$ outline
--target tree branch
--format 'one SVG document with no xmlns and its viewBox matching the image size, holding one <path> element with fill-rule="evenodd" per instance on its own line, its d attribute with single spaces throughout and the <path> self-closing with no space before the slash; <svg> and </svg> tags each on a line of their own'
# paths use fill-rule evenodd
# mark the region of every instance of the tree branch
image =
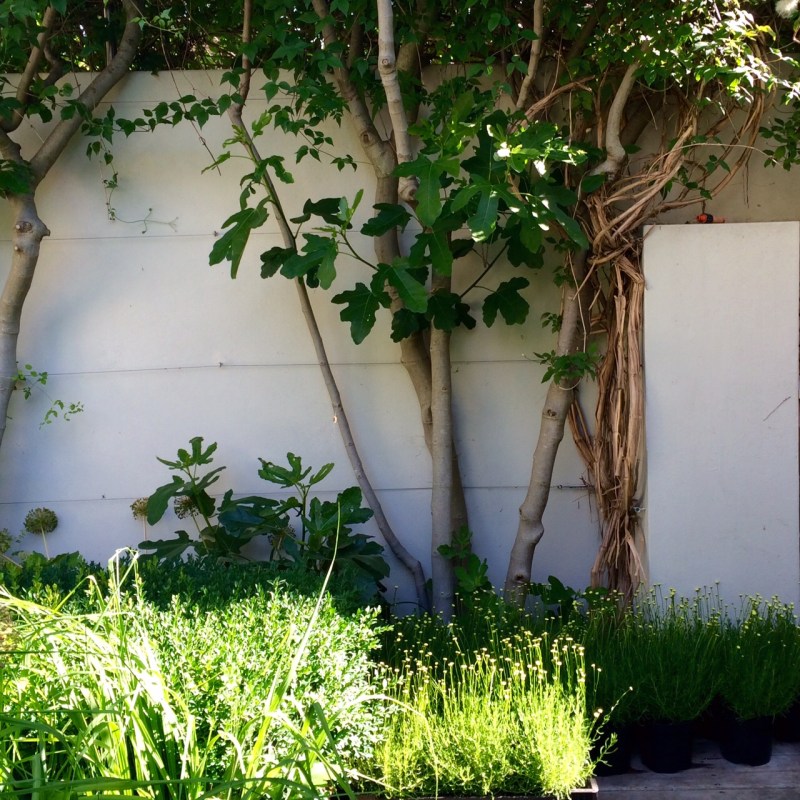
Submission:
<svg viewBox="0 0 800 800">
<path fill-rule="evenodd" d="M 543 0 L 534 0 L 533 15 L 533 32 L 537 38 L 531 44 L 531 49 L 527 73 L 523 81 L 515 106 L 518 111 L 524 108 L 530 103 L 532 95 L 539 63 L 541 58 L 543 43 Z"/>
<path fill-rule="evenodd" d="M 606 124 L 605 141 L 606 158 L 603 162 L 590 171 L 590 175 L 603 174 L 613 177 L 617 175 L 621 170 L 626 158 L 626 152 L 620 138 L 624 108 L 629 98 L 635 83 L 635 75 L 640 66 L 639 61 L 634 61 L 628 67 L 621 81 L 610 107 Z"/>
<path fill-rule="evenodd" d="M 579 34 L 575 39 L 566 57 L 566 61 L 568 62 L 580 56 L 583 52 L 599 22 L 600 16 L 605 10 L 607 5 L 607 0 L 598 0 L 594 4 L 591 12 L 586 22 L 581 26 Z"/>
<path fill-rule="evenodd" d="M 387 100 L 387 105 L 393 129 L 396 153 L 398 163 L 406 163 L 413 160 L 411 141 L 408 131 L 408 124 L 398 79 L 395 50 L 392 0 L 376 0 L 378 16 L 379 40 L 378 63 L 379 73 Z M 398 188 L 399 198 L 408 203 L 414 202 L 419 183 L 415 176 L 401 177 Z"/>
<path fill-rule="evenodd" d="M 334 420 L 338 427 L 352 469 L 368 506 L 372 509 L 377 526 L 389 549 L 412 574 L 419 603 L 424 609 L 428 608 L 424 574 L 420 563 L 407 551 L 394 532 L 368 477 L 358 450 L 324 344 L 306 286 L 302 279 L 296 278 L 294 282 L 300 304 L 332 407 Z M 242 60 L 243 72 L 239 86 L 241 102 L 232 104 L 228 110 L 229 119 L 242 137 L 242 141 L 251 159 L 256 163 L 261 163 L 262 159 L 255 143 L 243 119 L 244 105 L 249 94 L 252 66 L 249 58 L 244 54 Z M 262 181 L 271 203 L 282 237 L 284 247 L 296 250 L 296 241 L 278 196 L 275 185 L 267 171 L 263 170 Z M 242 42 L 247 45 L 251 40 L 253 0 L 244 0 Z"/>
<path fill-rule="evenodd" d="M 396 164 L 394 154 L 377 131 L 367 106 L 351 79 L 350 74 L 345 66 L 332 69 L 333 77 L 341 96 L 347 104 L 351 116 L 356 126 L 358 136 L 365 153 L 376 172 L 378 177 L 391 174 Z M 326 0 L 312 0 L 313 7 L 322 24 L 323 41 L 326 47 L 331 47 L 337 43 L 338 39 L 334 28 L 330 21 L 330 13 Z"/>
<path fill-rule="evenodd" d="M 533 457 L 528 489 L 520 510 L 519 525 L 510 556 L 504 591 L 507 601 L 522 605 L 528 592 L 534 552 L 544 533 L 543 517 L 548 501 L 556 455 L 563 436 L 565 424 L 574 396 L 574 381 L 553 381 L 549 386 L 543 410 L 538 437 Z M 588 253 L 582 250 L 572 258 L 572 277 L 575 285 L 566 287 L 561 325 L 556 346 L 556 356 L 562 356 L 585 350 L 589 326 L 586 298 L 586 272 Z"/>
<path fill-rule="evenodd" d="M 108 93 L 126 74 L 133 62 L 141 36 L 141 29 L 138 22 L 141 13 L 133 0 L 123 0 L 126 17 L 126 25 L 116 54 L 109 64 L 96 76 L 78 98 L 88 113 L 92 112 Z M 44 177 L 64 150 L 72 137 L 82 125 L 82 117 L 78 114 L 69 119 L 62 119 L 51 132 L 30 161 L 35 183 L 38 184 Z"/>
<path fill-rule="evenodd" d="M 15 109 L 11 119 L 0 121 L 0 128 L 6 132 L 12 132 L 18 128 L 25 116 L 25 111 L 31 100 L 30 88 L 39 71 L 43 58 L 46 58 L 47 46 L 47 41 L 51 35 L 57 18 L 57 13 L 52 6 L 48 6 L 44 14 L 42 22 L 42 29 L 37 37 L 37 43 L 31 50 L 26 66 L 20 77 L 16 93 L 16 101 L 20 104 L 20 108 Z"/>
</svg>

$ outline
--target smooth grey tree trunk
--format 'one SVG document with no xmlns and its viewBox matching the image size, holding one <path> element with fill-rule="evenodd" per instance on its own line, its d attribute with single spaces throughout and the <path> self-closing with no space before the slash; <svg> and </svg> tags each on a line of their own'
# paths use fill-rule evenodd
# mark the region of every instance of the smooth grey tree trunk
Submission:
<svg viewBox="0 0 800 800">
<path fill-rule="evenodd" d="M 4 436 L 9 405 L 17 374 L 17 345 L 24 305 L 34 277 L 42 241 L 50 232 L 37 214 L 35 191 L 82 125 L 82 116 L 77 114 L 56 124 L 30 160 L 25 159 L 19 146 L 10 136 L 24 118 L 29 88 L 38 75 L 45 58 L 47 40 L 57 24 L 57 13 L 49 7 L 44 16 L 42 33 L 33 49 L 25 72 L 21 75 L 17 93 L 20 108 L 14 117 L 0 125 L 0 157 L 17 164 L 30 174 L 28 191 L 7 197 L 13 211 L 12 255 L 10 271 L 0 295 L 0 446 Z M 143 12 L 128 0 L 123 0 L 127 21 L 115 55 L 103 70 L 99 72 L 77 98 L 87 113 L 92 113 L 98 104 L 125 75 L 133 62 L 141 37 L 141 29 L 137 21 Z M 63 66 L 52 62 L 46 82 L 53 83 L 63 72 Z"/>
<path fill-rule="evenodd" d="M 520 517 L 517 532 L 510 556 L 504 591 L 507 599 L 521 605 L 524 601 L 530 584 L 535 550 L 544 533 L 543 517 L 548 501 L 556 455 L 564 434 L 565 423 L 574 398 L 575 383 L 567 381 L 552 381 L 549 387 L 542 412 L 540 428 L 532 462 L 532 469 L 526 496 L 520 508 Z M 566 287 L 561 327 L 556 348 L 556 356 L 579 352 L 584 348 L 588 334 L 588 309 L 582 286 L 586 273 L 587 254 L 584 250 L 573 258 L 572 275 L 574 286 Z"/>
</svg>

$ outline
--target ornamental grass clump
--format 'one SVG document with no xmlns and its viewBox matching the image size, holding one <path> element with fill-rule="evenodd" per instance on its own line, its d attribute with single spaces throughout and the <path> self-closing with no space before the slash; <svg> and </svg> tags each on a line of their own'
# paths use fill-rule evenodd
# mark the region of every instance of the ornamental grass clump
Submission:
<svg viewBox="0 0 800 800">
<path fill-rule="evenodd" d="M 537 636 L 525 630 L 476 651 L 463 651 L 454 635 L 448 660 L 434 661 L 432 651 L 415 642 L 400 665 L 386 669 L 386 690 L 396 703 L 387 723 L 385 743 L 378 750 L 377 771 L 382 774 L 388 796 L 520 794 L 547 794 L 559 798 L 568 797 L 571 790 L 584 784 L 594 771 L 589 754 L 594 734 L 594 716 L 587 710 L 586 681 L 583 648 L 573 640 Z"/>
<path fill-rule="evenodd" d="M 782 603 L 776 598 L 767 601 L 759 597 L 744 598 L 738 612 L 728 616 L 722 623 L 722 678 L 720 690 L 726 705 L 739 720 L 748 720 L 779 715 L 788 709 L 800 694 L 800 635 L 793 607 Z"/>
</svg>

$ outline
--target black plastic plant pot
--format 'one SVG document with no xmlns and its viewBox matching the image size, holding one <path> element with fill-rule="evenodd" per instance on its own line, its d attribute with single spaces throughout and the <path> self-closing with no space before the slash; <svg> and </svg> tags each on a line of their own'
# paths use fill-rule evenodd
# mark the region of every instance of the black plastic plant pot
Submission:
<svg viewBox="0 0 800 800">
<path fill-rule="evenodd" d="M 760 717 L 753 719 L 743 720 L 735 719 L 729 723 L 720 742 L 720 750 L 722 755 L 727 761 L 741 765 L 758 766 L 766 764 L 771 760 L 772 750 L 772 721 L 770 717 Z"/>
<path fill-rule="evenodd" d="M 649 722 L 643 727 L 640 745 L 640 754 L 642 762 L 651 771 L 659 773 L 675 773 L 689 769 L 692 765 L 693 737 L 693 727 L 692 722 Z"/>
</svg>

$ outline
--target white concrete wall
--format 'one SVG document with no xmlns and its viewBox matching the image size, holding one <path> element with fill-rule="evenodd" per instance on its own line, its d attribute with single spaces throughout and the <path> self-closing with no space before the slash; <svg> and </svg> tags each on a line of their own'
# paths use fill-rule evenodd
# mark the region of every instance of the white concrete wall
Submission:
<svg viewBox="0 0 800 800">
<path fill-rule="evenodd" d="M 798 538 L 798 284 L 800 277 L 800 222 L 751 225 L 736 224 L 652 227 L 645 235 L 644 258 L 646 282 L 644 355 L 645 359 L 647 455 L 646 538 L 651 580 L 687 592 L 719 580 L 722 596 L 735 599 L 740 592 L 800 602 L 800 545 Z"/>
<path fill-rule="evenodd" d="M 39 270 L 24 315 L 18 358 L 50 373 L 48 396 L 83 403 L 86 411 L 70 422 L 38 427 L 49 400 L 40 392 L 27 402 L 17 395 L 0 457 L 0 525 L 18 533 L 27 510 L 43 504 L 56 510 L 61 524 L 49 539 L 51 553 L 79 549 L 96 560 L 141 539 L 141 526 L 131 518 L 129 504 L 169 479 L 155 455 L 170 457 L 195 434 L 220 443 L 216 463 L 228 467 L 217 487 L 247 494 L 268 489 L 257 477 L 258 457 L 280 461 L 290 449 L 315 466 L 332 460 L 337 467 L 323 486 L 333 493 L 354 483 L 291 284 L 283 279 L 260 280 L 258 254 L 281 242 L 272 221 L 254 236 L 237 280 L 232 282 L 224 265 L 208 268 L 208 255 L 223 220 L 238 207 L 239 178 L 245 162 L 230 160 L 217 172 L 202 173 L 213 155 L 231 133 L 225 119 L 212 121 L 199 133 L 187 125 L 121 140 L 113 145 L 120 185 L 110 198 L 119 220 L 108 220 L 103 182 L 111 173 L 84 155 L 85 143 L 77 140 L 39 190 L 39 210 L 52 234 L 44 243 Z M 527 481 L 545 387 L 532 353 L 552 348 L 552 337 L 539 326 L 541 313 L 557 309 L 557 295 L 545 272 L 528 293 L 533 307 L 526 326 L 459 332 L 454 337 L 455 410 L 476 551 L 489 559 L 493 581 L 501 583 Z M 312 297 L 364 460 L 392 524 L 425 565 L 428 560 L 430 469 L 411 388 L 388 336 L 388 317 L 383 313 L 375 334 L 357 348 L 324 294 Z M 573 586 L 585 586 L 598 542 L 591 495 L 581 487 L 584 468 L 567 436 L 558 457 L 544 539 L 537 551 L 533 577 L 539 581 L 554 573 Z M 738 183 L 712 210 L 738 220 L 800 219 L 800 194 L 790 189 L 795 176 L 752 169 L 748 183 Z M 130 76 L 112 97 L 120 116 L 137 117 L 142 107 L 187 94 L 214 95 L 216 77 L 200 73 Z M 294 166 L 295 143 L 270 133 L 263 149 L 284 154 L 301 190 L 283 191 L 290 215 L 298 212 L 305 196 L 353 196 L 361 180 L 350 171 L 327 170 L 311 160 Z M 0 204 L 0 278 L 8 269 L 9 210 Z M 340 259 L 338 289 L 348 288 L 359 276 L 357 266 Z M 359 147 L 350 129 L 331 129 L 339 144 L 360 159 Z M 390 578 L 401 601 L 412 595 L 406 575 L 397 567 Z M 663 229 L 660 241 L 669 252 L 672 232 L 700 230 L 708 237 L 727 227 Z M 150 535 L 167 536 L 179 523 L 169 516 Z M 41 139 L 43 129 L 22 131 L 28 146 Z M 693 219 L 696 208 L 671 215 L 673 223 Z M 467 265 L 454 278 L 464 286 L 474 275 Z M 663 523 L 673 530 L 674 506 L 668 505 Z M 701 584 L 719 578 L 719 571 L 702 572 Z M 359 214 L 365 219 L 370 206 L 366 199 Z M 255 100 L 249 104 L 254 113 L 264 108 Z M 30 536 L 22 545 L 38 547 Z"/>
<path fill-rule="evenodd" d="M 195 434 L 220 443 L 215 463 L 228 466 L 217 486 L 244 494 L 270 489 L 256 476 L 259 457 L 280 462 L 290 449 L 315 466 L 332 460 L 337 466 L 323 487 L 333 493 L 354 483 L 292 285 L 284 279 L 260 280 L 258 253 L 282 242 L 272 221 L 253 237 L 237 281 L 231 281 L 226 266 L 208 267 L 208 255 L 223 220 L 238 208 L 239 178 L 246 162 L 232 159 L 218 172 L 200 173 L 212 159 L 190 125 L 116 141 L 114 150 L 120 185 L 110 200 L 120 220 L 108 220 L 102 181 L 111 173 L 84 156 L 85 142 L 77 141 L 39 190 L 39 211 L 52 234 L 44 243 L 36 279 L 24 313 L 18 360 L 50 373 L 48 396 L 83 403 L 86 410 L 71 421 L 38 428 L 49 399 L 39 391 L 27 402 L 17 395 L 0 457 L 0 524 L 17 533 L 28 509 L 42 505 L 54 508 L 61 522 L 49 539 L 51 554 L 77 549 L 96 559 L 106 559 L 115 548 L 140 542 L 143 529 L 131 518 L 129 503 L 170 479 L 156 456 L 172 457 Z M 533 309 L 526 326 L 456 333 L 454 344 L 455 412 L 476 549 L 490 561 L 492 580 L 502 582 L 525 488 L 545 389 L 532 353 L 552 348 L 551 336 L 540 328 L 540 314 L 557 308 L 557 296 L 546 276 L 530 294 Z M 373 336 L 356 348 L 325 295 L 316 292 L 313 300 L 362 455 L 391 523 L 424 565 L 428 562 L 430 469 L 413 392 L 388 334 L 389 316 L 384 313 Z M 546 522 L 549 531 L 537 554 L 536 579 L 553 573 L 577 587 L 586 585 L 598 538 L 589 495 L 584 489 L 555 489 Z M 352 171 L 326 170 L 311 160 L 294 167 L 295 143 L 269 134 L 268 146 L 285 155 L 298 184 L 283 195 L 290 214 L 297 214 L 305 197 L 353 196 L 360 184 Z M 136 117 L 143 106 L 191 92 L 198 96 L 215 91 L 214 79 L 204 74 L 132 75 L 114 97 L 119 116 Z M 584 466 L 566 441 L 553 476 L 555 485 L 581 486 Z M 230 133 L 227 120 L 212 120 L 200 133 L 215 156 Z M 8 269 L 9 210 L 0 204 L 0 276 Z M 354 264 L 340 259 L 338 290 L 364 279 Z M 399 567 L 391 575 L 401 600 L 412 596 L 408 580 Z M 330 131 L 358 159 L 359 149 L 350 129 Z M 170 515 L 150 536 L 168 536 L 179 524 Z M 41 130 L 23 131 L 29 145 L 39 140 Z M 455 280 L 469 282 L 473 273 L 467 267 Z M 28 536 L 23 546 L 36 549 L 38 542 Z M 365 219 L 370 205 L 366 199 L 359 214 Z M 148 224 L 120 221 L 141 219 L 149 214 Z"/>
</svg>

